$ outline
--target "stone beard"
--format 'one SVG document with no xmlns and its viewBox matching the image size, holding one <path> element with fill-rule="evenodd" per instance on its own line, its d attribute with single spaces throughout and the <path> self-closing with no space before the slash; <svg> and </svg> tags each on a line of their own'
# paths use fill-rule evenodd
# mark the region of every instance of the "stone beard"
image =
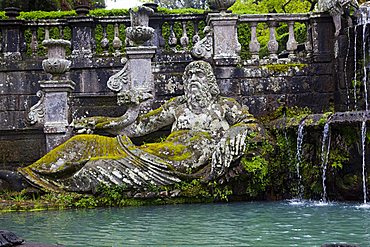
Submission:
<svg viewBox="0 0 370 247">
<path fill-rule="evenodd" d="M 199 111 L 208 107 L 212 104 L 219 92 L 215 77 L 211 69 L 211 67 L 206 64 L 200 63 L 194 63 L 187 67 L 184 74 L 183 79 L 184 83 L 185 97 L 188 105 L 190 109 L 195 111 Z"/>
</svg>

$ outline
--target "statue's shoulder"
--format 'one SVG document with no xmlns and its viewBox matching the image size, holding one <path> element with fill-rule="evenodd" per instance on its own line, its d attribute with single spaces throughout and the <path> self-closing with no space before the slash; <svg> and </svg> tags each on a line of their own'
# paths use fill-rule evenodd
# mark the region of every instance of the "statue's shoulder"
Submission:
<svg viewBox="0 0 370 247">
<path fill-rule="evenodd" d="M 230 107 L 237 106 L 237 107 L 241 107 L 241 106 L 237 100 L 233 98 L 229 97 L 226 97 L 220 96 L 218 99 L 219 104 L 224 105 L 226 105 Z"/>
</svg>

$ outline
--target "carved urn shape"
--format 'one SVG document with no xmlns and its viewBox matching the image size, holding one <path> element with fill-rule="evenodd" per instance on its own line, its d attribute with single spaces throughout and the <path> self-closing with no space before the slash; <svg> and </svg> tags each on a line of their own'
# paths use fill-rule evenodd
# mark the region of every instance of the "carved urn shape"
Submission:
<svg viewBox="0 0 370 247">
<path fill-rule="evenodd" d="M 20 14 L 20 9 L 16 7 L 8 7 L 6 8 L 5 9 L 5 14 L 9 19 L 13 20 L 17 18 Z"/>
<path fill-rule="evenodd" d="M 85 16 L 89 13 L 91 8 L 90 9 L 89 1 L 87 0 L 75 0 L 75 10 L 79 17 L 80 16 Z"/>
<path fill-rule="evenodd" d="M 225 11 L 230 7 L 237 1 L 235 0 L 208 0 L 209 5 L 212 10 L 216 10 L 220 12 L 224 12 Z"/>
<path fill-rule="evenodd" d="M 132 9 L 130 9 L 130 15 L 131 25 L 132 27 L 141 26 L 148 26 L 149 24 L 149 16 L 153 14 L 154 12 L 155 11 L 151 8 L 143 6 L 139 6 L 137 11 L 135 11 Z"/>
<path fill-rule="evenodd" d="M 133 45 L 138 46 L 145 44 L 144 43 L 152 38 L 154 34 L 154 29 L 148 26 L 149 24 L 149 16 L 153 14 L 154 13 L 153 9 L 144 6 L 140 6 L 137 12 L 136 12 L 131 9 L 130 8 L 131 27 L 126 28 L 126 37 L 134 43 L 129 45 Z"/>
<path fill-rule="evenodd" d="M 72 62 L 66 59 L 65 58 L 66 48 L 71 45 L 70 41 L 59 39 L 56 40 L 54 39 L 43 40 L 42 45 L 43 45 L 48 48 L 48 58 L 44 60 L 43 59 L 42 66 L 45 72 L 52 74 L 53 78 L 54 79 L 58 80 L 62 74 L 63 74 L 69 70 L 71 63 Z"/>
</svg>

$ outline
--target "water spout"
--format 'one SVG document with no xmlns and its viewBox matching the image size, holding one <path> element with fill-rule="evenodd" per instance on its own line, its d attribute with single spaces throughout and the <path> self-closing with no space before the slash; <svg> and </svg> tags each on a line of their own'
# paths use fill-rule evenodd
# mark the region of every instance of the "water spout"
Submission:
<svg viewBox="0 0 370 247">
<path fill-rule="evenodd" d="M 350 108 L 350 95 L 348 81 L 347 71 L 347 67 L 349 55 L 351 44 L 350 32 L 350 28 L 347 28 L 347 37 L 348 43 L 347 50 L 345 58 L 344 67 L 344 78 L 346 90 L 347 100 L 346 105 L 347 103 L 347 109 L 349 112 Z"/>
<path fill-rule="evenodd" d="M 302 147 L 304 136 L 304 130 L 305 120 L 302 120 L 298 127 L 297 136 L 297 140 L 296 159 L 296 169 L 298 180 L 297 193 L 298 191 L 298 199 L 301 200 L 303 199 L 303 195 L 304 189 L 302 183 L 302 177 L 300 171 L 300 167 L 302 156 Z"/>
<path fill-rule="evenodd" d="M 367 202 L 367 194 L 366 175 L 366 138 L 366 134 L 367 130 L 366 125 L 366 121 L 365 119 L 362 123 L 361 133 L 362 149 L 362 171 L 363 189 L 363 203 L 366 204 Z"/>
<path fill-rule="evenodd" d="M 356 112 L 357 110 L 357 72 L 356 74 L 357 68 L 357 24 L 354 28 L 354 81 L 353 85 L 354 89 L 354 108 Z"/>
<path fill-rule="evenodd" d="M 330 132 L 330 126 L 329 119 L 324 126 L 322 142 L 321 157 L 322 177 L 322 183 L 323 189 L 322 200 L 325 204 L 327 202 L 327 198 L 326 181 L 326 173 L 329 156 L 331 139 Z"/>
<path fill-rule="evenodd" d="M 363 24 L 363 62 L 364 60 L 363 69 L 363 73 L 364 73 L 363 77 L 363 81 L 365 97 L 365 110 L 368 111 L 368 99 L 367 82 L 367 76 L 366 59 L 366 24 L 367 23 Z"/>
</svg>

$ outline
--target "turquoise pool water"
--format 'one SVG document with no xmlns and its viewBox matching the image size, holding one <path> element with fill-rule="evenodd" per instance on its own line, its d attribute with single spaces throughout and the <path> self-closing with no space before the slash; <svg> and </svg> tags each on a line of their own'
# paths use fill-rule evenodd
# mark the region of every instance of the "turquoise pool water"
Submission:
<svg viewBox="0 0 370 247">
<path fill-rule="evenodd" d="M 174 205 L 146 207 L 111 208 L 83 210 L 49 211 L 21 213 L 6 213 L 0 214 L 0 229 L 6 229 L 12 231 L 27 240 L 69 246 L 215 246 L 274 246 L 278 247 L 289 246 L 311 247 L 320 245 L 324 243 L 354 243 L 362 246 L 370 246 L 370 208 L 354 204 L 335 203 L 327 205 L 312 202 L 300 203 L 292 203 L 288 201 L 282 202 L 263 202 L 216 204 Z"/>
</svg>

